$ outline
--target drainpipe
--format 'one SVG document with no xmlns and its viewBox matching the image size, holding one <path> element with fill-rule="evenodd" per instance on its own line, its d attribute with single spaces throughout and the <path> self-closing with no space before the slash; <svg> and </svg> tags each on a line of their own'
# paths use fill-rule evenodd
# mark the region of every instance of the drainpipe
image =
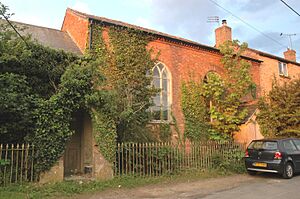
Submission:
<svg viewBox="0 0 300 199">
<path fill-rule="evenodd" d="M 92 37 L 93 25 L 93 21 L 94 20 L 90 19 L 90 25 L 89 23 L 90 27 L 89 25 L 90 30 L 89 33 L 89 50 L 93 49 L 92 48 Z"/>
</svg>

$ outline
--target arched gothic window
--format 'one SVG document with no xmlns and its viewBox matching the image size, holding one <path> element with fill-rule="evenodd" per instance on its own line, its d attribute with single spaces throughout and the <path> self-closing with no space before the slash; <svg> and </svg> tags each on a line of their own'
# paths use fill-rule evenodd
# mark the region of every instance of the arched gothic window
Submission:
<svg viewBox="0 0 300 199">
<path fill-rule="evenodd" d="M 153 114 L 154 120 L 161 121 L 169 121 L 170 119 L 171 103 L 171 82 L 170 75 L 167 69 L 164 64 L 160 63 L 157 63 L 153 69 L 153 86 L 156 88 L 160 89 L 159 93 L 154 97 L 154 105 L 155 106 L 151 107 L 151 111 Z"/>
</svg>

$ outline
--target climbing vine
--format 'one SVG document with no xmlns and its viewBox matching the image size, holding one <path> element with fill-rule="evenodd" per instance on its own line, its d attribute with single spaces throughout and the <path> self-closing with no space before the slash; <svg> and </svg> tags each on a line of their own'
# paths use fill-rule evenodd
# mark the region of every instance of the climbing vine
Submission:
<svg viewBox="0 0 300 199">
<path fill-rule="evenodd" d="M 109 110 L 110 119 L 108 120 L 113 121 L 116 130 L 118 142 L 129 141 L 148 141 L 152 139 L 150 132 L 146 126 L 152 117 L 148 109 L 152 104 L 152 97 L 158 91 L 151 86 L 152 77 L 147 75 L 155 64 L 155 59 L 151 58 L 151 50 L 147 50 L 147 45 L 152 38 L 137 30 L 118 27 L 108 27 L 104 30 L 101 24 L 93 24 L 93 32 L 92 36 L 93 40 L 92 44 L 93 48 L 91 54 L 99 59 L 102 59 L 103 64 L 100 69 L 102 74 L 105 76 L 105 86 L 113 91 L 110 102 L 112 109 Z M 103 39 L 103 33 L 105 30 L 109 37 L 108 41 Z"/>
<path fill-rule="evenodd" d="M 182 96 L 182 107 L 185 119 L 185 130 L 184 134 L 186 138 L 193 141 L 197 141 L 209 139 L 208 138 L 210 126 L 207 122 L 209 118 L 208 111 L 206 106 L 205 101 L 202 95 L 203 91 L 202 86 L 200 82 L 188 81 L 190 82 L 183 82 L 181 86 Z"/>
<path fill-rule="evenodd" d="M 221 62 L 223 64 L 225 71 L 225 76 L 221 78 L 218 74 L 212 72 L 208 73 L 202 82 L 195 82 L 183 83 L 182 96 L 182 102 L 186 125 L 187 125 L 186 132 L 187 136 L 191 139 L 199 139 L 207 137 L 210 139 L 216 140 L 231 139 L 234 132 L 239 130 L 239 126 L 247 115 L 247 109 L 245 106 L 245 99 L 250 96 L 255 97 L 255 85 L 251 78 L 250 69 L 250 63 L 240 58 L 247 47 L 246 43 L 239 45 L 238 41 L 229 41 L 220 46 L 220 51 L 223 55 Z"/>
</svg>

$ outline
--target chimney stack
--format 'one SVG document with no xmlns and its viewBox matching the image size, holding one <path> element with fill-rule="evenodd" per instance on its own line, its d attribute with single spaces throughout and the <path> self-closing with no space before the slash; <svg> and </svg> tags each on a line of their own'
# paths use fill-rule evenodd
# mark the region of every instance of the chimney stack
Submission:
<svg viewBox="0 0 300 199">
<path fill-rule="evenodd" d="M 284 58 L 291 61 L 295 61 L 296 63 L 296 51 L 288 48 L 287 51 L 284 52 Z"/>
<path fill-rule="evenodd" d="M 232 31 L 230 27 L 228 25 L 227 27 L 227 22 L 226 20 L 222 20 L 222 26 L 218 27 L 215 31 L 215 36 L 216 46 L 217 48 L 226 41 L 231 41 L 232 39 Z"/>
</svg>

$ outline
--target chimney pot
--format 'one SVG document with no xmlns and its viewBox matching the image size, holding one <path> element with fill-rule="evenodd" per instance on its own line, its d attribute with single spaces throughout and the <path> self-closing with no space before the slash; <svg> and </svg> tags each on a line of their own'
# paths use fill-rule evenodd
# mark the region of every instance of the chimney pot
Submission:
<svg viewBox="0 0 300 199">
<path fill-rule="evenodd" d="M 227 23 L 226 19 L 223 19 L 222 22 L 223 25 L 227 25 Z"/>
</svg>

